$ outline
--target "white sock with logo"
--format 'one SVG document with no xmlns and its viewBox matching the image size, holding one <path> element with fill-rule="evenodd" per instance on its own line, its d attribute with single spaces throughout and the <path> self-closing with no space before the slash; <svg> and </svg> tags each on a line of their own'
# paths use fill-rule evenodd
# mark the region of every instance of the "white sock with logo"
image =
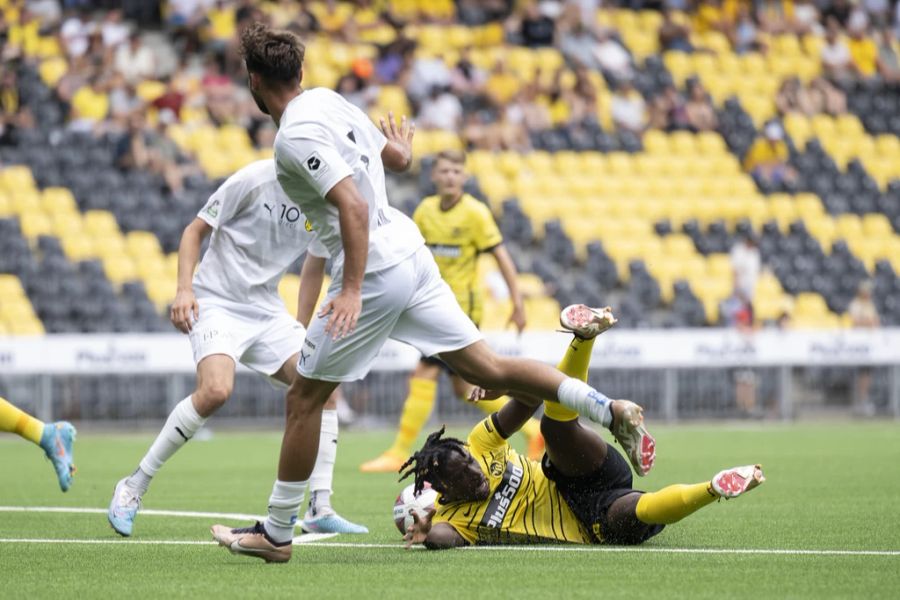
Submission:
<svg viewBox="0 0 900 600">
<path fill-rule="evenodd" d="M 199 415 L 193 405 L 190 395 L 176 405 L 170 414 L 164 426 L 146 454 L 141 461 L 139 468 L 126 482 L 129 486 L 143 494 L 147 489 L 152 478 L 169 458 L 176 452 L 203 426 L 207 419 Z"/>
<path fill-rule="evenodd" d="M 319 516 L 324 511 L 331 511 L 330 498 L 332 491 L 333 474 L 336 457 L 339 424 L 336 410 L 323 410 L 318 456 L 309 480 L 310 500 L 307 514 L 313 517 Z"/>
<path fill-rule="evenodd" d="M 560 403 L 583 416 L 608 428 L 612 425 L 612 414 L 611 410 L 612 400 L 579 379 L 568 378 L 559 385 L 557 396 Z"/>
<path fill-rule="evenodd" d="M 286 543 L 293 538 L 295 525 L 297 521 L 299 510 L 303 502 L 308 481 L 291 482 L 276 480 L 269 500 L 268 511 L 268 516 L 264 524 L 266 532 L 271 539 L 278 543 Z"/>
</svg>

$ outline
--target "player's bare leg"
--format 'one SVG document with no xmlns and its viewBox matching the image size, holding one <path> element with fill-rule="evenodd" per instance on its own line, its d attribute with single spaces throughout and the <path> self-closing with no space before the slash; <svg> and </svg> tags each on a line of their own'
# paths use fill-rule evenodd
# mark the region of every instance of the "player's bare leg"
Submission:
<svg viewBox="0 0 900 600">
<path fill-rule="evenodd" d="M 202 359 L 197 366 L 197 385 L 193 393 L 178 404 L 170 414 L 160 433 L 132 475 L 117 482 L 108 512 L 108 521 L 116 532 L 123 536 L 131 536 L 134 520 L 141 505 L 141 498 L 146 492 L 153 477 L 168 459 L 193 437 L 211 415 L 229 399 L 233 388 L 235 364 L 231 357 L 223 354 L 213 354 Z"/>
</svg>

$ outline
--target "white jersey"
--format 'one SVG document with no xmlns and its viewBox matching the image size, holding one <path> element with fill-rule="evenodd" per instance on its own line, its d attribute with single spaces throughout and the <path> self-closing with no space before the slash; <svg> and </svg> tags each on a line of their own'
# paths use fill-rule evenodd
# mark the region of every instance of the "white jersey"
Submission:
<svg viewBox="0 0 900 600">
<path fill-rule="evenodd" d="M 387 139 L 362 111 L 338 94 L 325 88 L 314 88 L 303 92 L 288 104 L 282 116 L 274 145 L 278 179 L 287 195 L 308 217 L 318 238 L 333 258 L 332 278 L 339 279 L 344 259 L 338 209 L 324 198 L 336 184 L 350 176 L 369 207 L 369 243 L 366 273 L 376 272 L 397 264 L 413 255 L 425 242 L 413 221 L 388 204 L 381 154 Z"/>
<path fill-rule="evenodd" d="M 262 160 L 246 166 L 227 179 L 209 199 L 197 216 L 214 228 L 209 246 L 194 277 L 193 284 L 197 298 L 215 304 L 224 304 L 233 308 L 246 307 L 255 311 L 287 311 L 278 293 L 278 285 L 285 272 L 307 249 L 316 256 L 328 257 L 327 251 L 315 241 L 315 234 L 308 231 L 306 219 L 298 207 L 288 200 L 277 180 L 273 160 Z"/>
</svg>

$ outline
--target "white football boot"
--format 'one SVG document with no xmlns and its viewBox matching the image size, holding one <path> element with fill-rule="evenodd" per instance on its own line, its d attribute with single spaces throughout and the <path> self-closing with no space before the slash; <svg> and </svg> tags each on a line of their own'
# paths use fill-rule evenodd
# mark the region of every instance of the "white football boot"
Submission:
<svg viewBox="0 0 900 600">
<path fill-rule="evenodd" d="M 591 339 L 612 327 L 617 321 L 612 312 L 610 307 L 598 308 L 592 308 L 582 304 L 573 304 L 562 310 L 560 316 L 560 323 L 563 328 L 573 333 L 578 337 L 585 339 Z"/>
<path fill-rule="evenodd" d="M 760 464 L 752 465 L 742 466 L 724 470 L 715 475 L 711 481 L 711 487 L 720 497 L 728 499 L 737 497 L 755 488 L 765 481 L 765 479 Z"/>
</svg>

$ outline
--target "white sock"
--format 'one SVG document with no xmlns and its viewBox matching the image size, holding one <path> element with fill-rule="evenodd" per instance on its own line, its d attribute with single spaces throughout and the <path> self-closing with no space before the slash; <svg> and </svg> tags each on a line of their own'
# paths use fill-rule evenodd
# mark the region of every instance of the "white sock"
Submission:
<svg viewBox="0 0 900 600">
<path fill-rule="evenodd" d="M 289 482 L 276 480 L 269 500 L 268 511 L 268 516 L 264 524 L 266 532 L 271 539 L 278 543 L 284 543 L 289 541 L 293 538 L 294 530 L 300 508 L 303 502 L 308 481 L 296 482 Z"/>
<path fill-rule="evenodd" d="M 322 510 L 330 509 L 330 497 L 332 493 L 332 482 L 337 449 L 338 429 L 338 418 L 336 410 L 323 410 L 320 434 L 320 442 L 317 459 L 309 480 L 310 497 L 309 512 L 311 516 L 316 516 Z"/>
<path fill-rule="evenodd" d="M 129 485 L 145 493 L 150 480 L 170 457 L 186 443 L 203 425 L 207 419 L 199 415 L 193 406 L 190 395 L 176 405 L 170 414 L 163 428 L 140 463 L 140 470 L 142 474 L 137 473 L 129 478 Z"/>
<path fill-rule="evenodd" d="M 611 410 L 612 400 L 579 379 L 568 378 L 560 384 L 558 391 L 558 399 L 561 404 L 573 410 L 583 416 L 608 428 L 612 425 L 612 414 Z"/>
</svg>

